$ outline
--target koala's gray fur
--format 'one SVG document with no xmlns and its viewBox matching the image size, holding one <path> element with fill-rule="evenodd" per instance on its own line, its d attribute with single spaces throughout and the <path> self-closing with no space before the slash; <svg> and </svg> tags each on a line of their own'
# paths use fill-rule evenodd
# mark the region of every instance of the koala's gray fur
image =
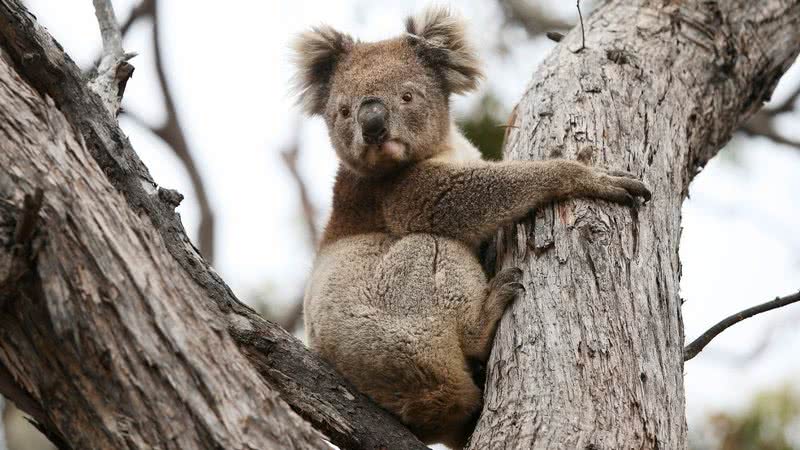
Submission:
<svg viewBox="0 0 800 450">
<path fill-rule="evenodd" d="M 470 361 L 486 362 L 498 320 L 521 288 L 518 269 L 503 270 L 489 282 L 477 258 L 478 245 L 502 225 L 524 215 L 531 209 L 559 199 L 581 196 L 634 205 L 634 196 L 650 197 L 645 185 L 626 174 L 611 173 L 566 160 L 526 162 L 486 162 L 459 132 L 450 118 L 449 95 L 474 90 L 481 76 L 478 59 L 466 40 L 463 24 L 445 9 L 435 8 L 407 21 L 407 35 L 367 44 L 324 26 L 303 34 L 296 40 L 299 97 L 307 112 L 324 116 L 334 148 L 342 162 L 335 182 L 332 215 L 325 231 L 304 300 L 306 329 L 309 344 L 361 390 L 399 418 L 425 443 L 440 442 L 455 448 L 465 445 L 482 404 L 482 395 L 469 370 Z"/>
</svg>

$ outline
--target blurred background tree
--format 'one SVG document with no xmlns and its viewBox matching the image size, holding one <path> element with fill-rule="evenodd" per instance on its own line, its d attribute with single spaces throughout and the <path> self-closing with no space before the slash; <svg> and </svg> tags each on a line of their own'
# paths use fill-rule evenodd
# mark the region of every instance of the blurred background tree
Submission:
<svg viewBox="0 0 800 450">
<path fill-rule="evenodd" d="M 690 434 L 690 446 L 696 450 L 747 450 L 751 449 L 772 450 L 788 450 L 800 448 L 800 395 L 797 390 L 797 386 L 788 383 L 775 389 L 763 391 L 755 395 L 743 410 L 732 412 L 719 412 L 711 414 L 702 422 L 696 424 L 696 428 Z"/>
</svg>

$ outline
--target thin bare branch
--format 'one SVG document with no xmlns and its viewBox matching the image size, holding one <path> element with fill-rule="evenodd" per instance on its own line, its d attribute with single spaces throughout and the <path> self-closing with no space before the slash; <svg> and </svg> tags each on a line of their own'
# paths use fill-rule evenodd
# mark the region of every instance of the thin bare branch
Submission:
<svg viewBox="0 0 800 450">
<path fill-rule="evenodd" d="M 800 301 L 800 292 L 784 297 L 778 297 L 771 301 L 743 310 L 724 319 L 716 324 L 684 348 L 684 362 L 693 358 L 713 339 L 723 331 L 733 325 L 745 319 L 761 313 L 775 309 Z"/>
<path fill-rule="evenodd" d="M 154 9 L 154 5 L 152 0 L 142 0 L 137 6 L 133 8 L 129 16 L 121 26 L 120 29 L 122 36 L 126 35 L 130 28 L 138 19 L 149 16 L 152 16 Z"/>
<path fill-rule="evenodd" d="M 797 100 L 800 96 L 800 83 L 791 94 L 782 102 L 774 107 L 763 110 L 762 111 L 773 116 L 779 114 L 792 111 L 795 109 L 795 104 Z"/>
<path fill-rule="evenodd" d="M 782 102 L 772 107 L 762 109 L 751 117 L 741 128 L 744 133 L 753 136 L 762 136 L 767 138 L 778 144 L 792 146 L 800 151 L 800 140 L 788 138 L 778 131 L 775 122 L 776 117 L 783 114 L 796 111 L 796 103 L 800 95 L 800 83 Z"/>
<path fill-rule="evenodd" d="M 293 142 L 285 149 L 281 153 L 282 159 L 295 183 L 302 209 L 304 221 L 306 225 L 307 236 L 310 246 L 315 249 L 319 239 L 319 233 L 316 221 L 316 209 L 310 199 L 306 185 L 297 165 L 301 147 L 298 133 Z"/>
<path fill-rule="evenodd" d="M 104 53 L 117 57 L 121 57 L 123 53 L 122 44 L 122 37 L 119 25 L 112 5 L 110 0 L 93 0 L 96 15 L 100 29 L 102 38 Z"/>
<path fill-rule="evenodd" d="M 585 43 L 585 32 L 584 23 L 580 6 L 580 0 L 576 0 L 576 6 L 579 18 L 581 29 L 581 47 L 573 52 L 578 54 L 586 48 Z"/>
<path fill-rule="evenodd" d="M 115 116 L 119 110 L 120 104 L 127 80 L 132 75 L 133 67 L 127 62 L 134 54 L 125 54 L 122 47 L 122 34 L 110 0 L 93 0 L 95 12 L 101 33 L 103 45 L 103 54 L 98 67 L 97 74 L 89 83 L 90 88 L 101 98 L 107 110 Z"/>
<path fill-rule="evenodd" d="M 756 114 L 741 127 L 741 131 L 750 136 L 760 136 L 765 137 L 778 144 L 786 145 L 794 147 L 800 151 L 800 140 L 791 139 L 784 136 L 777 131 L 774 121 L 775 115 L 769 112 L 763 110 Z"/>
<path fill-rule="evenodd" d="M 198 232 L 198 247 L 201 253 L 208 262 L 213 264 L 214 252 L 214 230 L 215 220 L 201 175 L 192 157 L 177 111 L 170 87 L 165 72 L 161 50 L 160 30 L 158 9 L 156 0 L 149 0 L 152 4 L 153 36 L 153 46 L 157 76 L 160 85 L 167 114 L 167 119 L 163 126 L 156 130 L 156 134 L 163 140 L 171 146 L 176 155 L 185 166 L 197 198 L 200 211 L 200 222 Z"/>
<path fill-rule="evenodd" d="M 722 349 L 705 350 L 704 357 L 712 359 L 721 363 L 737 367 L 743 367 L 752 364 L 766 353 L 779 338 L 782 333 L 794 330 L 800 318 L 800 314 L 784 314 L 767 324 L 762 331 L 758 338 L 753 340 L 756 343 L 749 349 L 744 352 L 727 351 Z"/>
<path fill-rule="evenodd" d="M 215 225 L 215 217 L 208 197 L 203 179 L 193 158 L 177 110 L 167 78 L 161 51 L 161 44 L 159 26 L 159 15 L 156 0 L 143 0 L 138 6 L 134 8 L 122 28 L 122 34 L 126 33 L 132 24 L 137 20 L 148 17 L 152 18 L 152 41 L 156 72 L 165 107 L 167 118 L 161 126 L 152 126 L 130 111 L 125 111 L 125 114 L 144 128 L 147 129 L 167 144 L 185 167 L 197 199 L 200 215 L 197 243 L 198 250 L 209 263 L 213 263 L 214 257 Z"/>
<path fill-rule="evenodd" d="M 305 181 L 300 172 L 297 163 L 299 158 L 301 146 L 300 136 L 301 122 L 294 128 L 299 131 L 295 134 L 293 141 L 281 152 L 282 159 L 295 183 L 302 211 L 307 233 L 307 237 L 310 247 L 316 250 L 319 240 L 319 230 L 316 219 L 316 209 L 311 201 Z M 289 314 L 279 323 L 282 327 L 291 332 L 297 329 L 303 318 L 303 299 L 301 295 L 293 304 Z"/>
</svg>

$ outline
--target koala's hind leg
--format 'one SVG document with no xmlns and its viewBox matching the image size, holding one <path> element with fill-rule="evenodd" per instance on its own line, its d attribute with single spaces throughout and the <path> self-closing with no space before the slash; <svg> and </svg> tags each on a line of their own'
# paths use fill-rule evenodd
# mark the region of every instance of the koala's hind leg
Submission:
<svg viewBox="0 0 800 450">
<path fill-rule="evenodd" d="M 517 268 L 509 268 L 501 271 L 489 282 L 485 299 L 482 303 L 478 302 L 471 304 L 463 328 L 463 346 L 466 357 L 482 362 L 487 360 L 491 349 L 497 324 L 506 308 L 519 294 L 524 288 L 520 282 L 522 274 L 521 270 Z"/>
</svg>

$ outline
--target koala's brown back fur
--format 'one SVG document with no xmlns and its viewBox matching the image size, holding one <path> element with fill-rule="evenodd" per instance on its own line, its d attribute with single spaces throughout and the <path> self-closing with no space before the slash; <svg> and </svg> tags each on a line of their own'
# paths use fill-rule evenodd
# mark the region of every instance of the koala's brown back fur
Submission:
<svg viewBox="0 0 800 450">
<path fill-rule="evenodd" d="M 477 258 L 478 244 L 503 224 L 525 215 L 530 209 L 558 199 L 583 195 L 633 205 L 635 195 L 650 197 L 646 187 L 628 174 L 609 173 L 566 160 L 491 163 L 480 160 L 477 150 L 458 132 L 449 115 L 449 95 L 473 89 L 480 74 L 477 59 L 465 40 L 462 24 L 445 10 L 434 9 L 409 22 L 406 35 L 377 43 L 360 43 L 325 26 L 300 36 L 297 45 L 301 98 L 308 112 L 324 116 L 335 149 L 342 162 L 335 182 L 332 214 L 324 234 L 304 301 L 306 330 L 310 347 L 332 363 L 354 385 L 400 419 L 425 443 L 442 442 L 454 448 L 465 445 L 481 406 L 481 392 L 470 373 L 470 361 L 486 362 L 497 322 L 522 286 L 518 269 L 504 269 L 489 282 Z"/>
</svg>

